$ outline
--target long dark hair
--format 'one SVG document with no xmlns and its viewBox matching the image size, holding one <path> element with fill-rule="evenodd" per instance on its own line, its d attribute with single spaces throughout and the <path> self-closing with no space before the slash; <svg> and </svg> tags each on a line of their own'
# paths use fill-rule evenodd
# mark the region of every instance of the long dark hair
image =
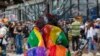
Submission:
<svg viewBox="0 0 100 56">
<path fill-rule="evenodd" d="M 89 23 L 89 24 L 87 28 L 90 29 L 92 26 L 94 29 L 94 22 L 92 21 L 90 22 Z"/>
</svg>

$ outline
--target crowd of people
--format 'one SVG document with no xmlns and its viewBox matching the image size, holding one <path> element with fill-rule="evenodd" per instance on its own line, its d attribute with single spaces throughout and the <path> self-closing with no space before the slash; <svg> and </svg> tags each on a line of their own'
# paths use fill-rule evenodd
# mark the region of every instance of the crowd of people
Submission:
<svg viewBox="0 0 100 56">
<path fill-rule="evenodd" d="M 67 20 L 61 19 L 57 21 L 56 26 L 60 27 L 64 32 L 66 36 L 67 38 L 68 36 L 68 40 L 70 38 L 68 34 L 70 30 L 71 33 L 70 33 L 72 37 L 71 39 L 72 45 L 72 51 L 77 51 L 79 50 L 81 45 L 83 44 L 79 42 L 83 39 L 87 41 L 85 48 L 88 52 L 88 53 L 93 52 L 93 53 L 95 56 L 97 52 L 100 52 L 100 18 L 98 18 L 95 20 L 88 20 L 84 23 L 81 22 L 83 21 L 78 20 L 81 18 L 78 16 L 72 19 L 74 20 L 71 22 Z M 0 55 L 5 56 L 6 56 L 6 53 L 9 52 L 16 52 L 16 54 L 23 54 L 26 50 L 27 48 L 28 50 L 27 43 L 27 39 L 29 35 L 29 33 L 33 30 L 34 26 L 43 27 L 43 25 L 37 22 L 39 22 L 42 20 L 35 22 L 37 21 L 22 21 L 16 22 L 18 21 L 10 22 L 4 22 L 7 21 L 3 19 L 1 20 L 0 21 Z M 69 41 L 69 45 L 66 47 L 70 49 L 70 39 Z M 47 22 L 45 23 L 44 23 L 45 21 L 45 18 L 44 21 L 43 23 L 46 24 L 48 24 Z M 52 22 L 56 22 L 54 21 L 52 20 Z M 54 25 L 56 24 L 54 23 L 53 23 Z M 48 20 L 49 21 L 52 19 Z"/>
<path fill-rule="evenodd" d="M 75 17 L 73 22 L 72 23 L 68 23 L 68 21 L 62 20 L 64 21 L 60 21 L 61 28 L 63 29 L 66 34 L 67 31 L 67 35 L 69 30 L 71 33 L 72 39 L 71 37 L 72 41 L 71 40 L 72 44 L 72 48 L 71 48 L 74 52 L 79 50 L 81 48 L 82 50 L 82 46 L 81 46 L 82 44 L 84 48 L 85 47 L 84 49 L 87 49 L 84 51 L 88 51 L 88 53 L 92 53 L 91 52 L 95 55 L 94 56 L 96 55 L 96 53 L 100 52 L 100 18 L 98 18 L 95 20 L 88 20 L 84 23 L 79 21 L 81 20 L 78 19 L 82 18 L 81 19 L 83 18 L 79 16 L 77 17 Z"/>
<path fill-rule="evenodd" d="M 4 19 L 1 19 L 0 22 L 0 28 L 1 26 L 0 31 L 0 49 L 1 53 L 0 51 L 1 54 L 0 55 L 5 56 L 6 56 L 7 51 L 8 53 L 11 52 L 9 53 L 14 52 L 16 52 L 18 54 L 22 54 L 24 51 L 24 47 L 26 46 L 23 44 L 27 42 L 27 39 L 29 35 L 29 33 L 32 29 L 34 25 L 32 24 L 35 24 L 31 21 L 23 22 L 17 22 L 19 21 L 15 22 L 17 21 L 12 22 L 8 22 L 7 18 L 6 20 Z M 3 21 L 5 20 L 6 22 Z"/>
</svg>

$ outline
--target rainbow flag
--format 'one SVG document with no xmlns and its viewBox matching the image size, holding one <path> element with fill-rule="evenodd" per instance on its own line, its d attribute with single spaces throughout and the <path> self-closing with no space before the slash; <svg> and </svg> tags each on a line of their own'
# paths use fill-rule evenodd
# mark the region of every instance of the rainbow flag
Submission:
<svg viewBox="0 0 100 56">
<path fill-rule="evenodd" d="M 44 42 L 47 48 L 49 48 L 55 45 L 58 45 L 59 44 L 65 47 L 68 46 L 68 37 L 66 37 L 64 33 L 59 27 L 51 25 L 47 24 L 49 25 L 45 25 L 42 29 L 43 37 L 45 42 Z"/>
<path fill-rule="evenodd" d="M 31 32 L 28 38 L 28 42 L 29 46 L 33 49 L 30 49 L 28 52 L 27 50 L 27 55 L 25 56 L 42 56 L 40 55 L 45 56 L 71 56 L 70 52 L 69 51 L 66 47 L 68 44 L 68 40 L 63 31 L 58 27 L 51 25 L 45 25 L 42 29 L 42 33 L 38 31 L 40 30 L 36 27 L 34 27 L 34 28 Z M 33 47 L 35 48 L 32 48 Z"/>
<path fill-rule="evenodd" d="M 34 27 L 34 28 L 31 32 L 29 36 L 27 41 L 29 46 L 31 47 L 29 48 L 35 47 L 39 47 L 37 46 L 44 47 L 44 43 L 43 38 L 40 32 L 39 33 L 39 29 L 36 27 Z"/>
</svg>

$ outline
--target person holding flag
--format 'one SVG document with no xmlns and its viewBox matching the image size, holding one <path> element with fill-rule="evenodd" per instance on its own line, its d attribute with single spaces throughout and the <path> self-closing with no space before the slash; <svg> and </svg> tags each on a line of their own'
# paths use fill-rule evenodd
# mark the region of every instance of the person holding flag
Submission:
<svg viewBox="0 0 100 56">
<path fill-rule="evenodd" d="M 48 22 L 47 24 L 42 24 L 42 23 L 40 20 L 37 25 L 36 23 L 36 25 L 31 32 L 29 36 L 27 42 L 28 42 L 28 46 L 31 48 L 26 52 L 26 56 L 71 56 L 70 52 L 68 48 L 66 48 L 68 44 L 69 43 L 67 38 L 66 37 L 64 33 L 59 27 L 55 26 L 55 23 L 54 26 L 52 22 Z M 41 24 L 43 25 L 38 25 Z"/>
</svg>

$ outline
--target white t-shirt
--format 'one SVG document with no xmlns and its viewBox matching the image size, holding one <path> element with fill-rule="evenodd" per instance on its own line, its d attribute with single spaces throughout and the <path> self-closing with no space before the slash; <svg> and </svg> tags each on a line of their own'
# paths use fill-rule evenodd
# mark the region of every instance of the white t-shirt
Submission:
<svg viewBox="0 0 100 56">
<path fill-rule="evenodd" d="M 89 27 L 91 28 L 87 30 L 87 39 L 91 37 L 93 39 L 95 32 L 93 28 L 94 27 Z"/>
<path fill-rule="evenodd" d="M 0 28 L 0 35 L 1 35 L 5 36 L 7 32 L 7 28 L 4 26 Z"/>
</svg>

